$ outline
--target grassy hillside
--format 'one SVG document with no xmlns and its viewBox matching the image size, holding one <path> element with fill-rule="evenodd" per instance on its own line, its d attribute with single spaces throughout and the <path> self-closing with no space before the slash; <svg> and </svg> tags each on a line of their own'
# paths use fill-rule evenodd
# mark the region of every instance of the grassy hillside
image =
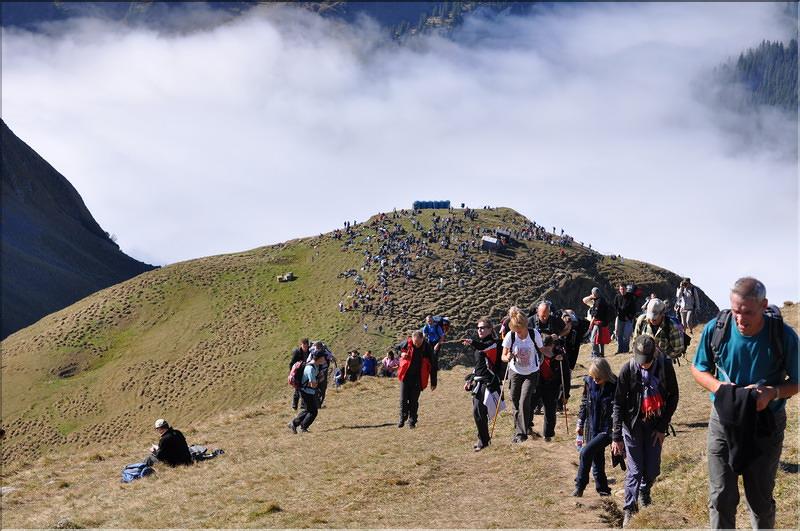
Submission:
<svg viewBox="0 0 800 531">
<path fill-rule="evenodd" d="M 51 527 L 56 526 L 174 528 L 214 527 L 219 528 L 351 527 L 596 528 L 619 526 L 621 519 L 623 472 L 607 466 L 614 496 L 601 500 L 590 487 L 581 499 L 569 497 L 577 464 L 573 436 L 565 433 L 564 418 L 559 416 L 555 440 L 532 439 L 521 445 L 511 445 L 512 421 L 509 413 L 500 415 L 492 447 L 477 454 L 470 449 L 475 437 L 469 395 L 461 389 L 466 368 L 443 371 L 438 389 L 421 395 L 420 426 L 415 430 L 396 428 L 398 383 L 393 379 L 366 378 L 329 393 L 330 398 L 308 435 L 294 435 L 287 431 L 289 390 L 285 387 L 276 388 L 274 397 L 244 408 L 196 422 L 174 419 L 190 441 L 226 449 L 226 455 L 188 469 L 159 469 L 155 476 L 126 485 L 118 483 L 121 467 L 144 456 L 154 437 L 152 430 L 128 438 L 118 437 L 102 446 L 77 450 L 68 461 L 49 455 L 30 463 L 27 469 L 3 475 L 2 527 Z M 641 510 L 632 523 L 637 527 L 668 528 L 707 527 L 705 441 L 709 402 L 706 393 L 694 384 L 685 361 L 677 370 L 682 397 L 673 421 L 678 436 L 666 438 L 660 479 L 653 489 L 654 506 Z M 776 490 L 778 528 L 794 528 L 800 516 L 797 474 L 800 401 L 794 399 L 789 402 L 789 420 Z M 581 353 L 568 409 L 572 426 L 579 399 L 578 386 L 589 357 L 588 344 Z M 737 516 L 740 528 L 750 525 L 743 498 Z M 626 355 L 609 358 L 615 370 L 629 359 Z M 788 320 L 797 327 L 797 313 L 793 311 Z M 535 430 L 541 430 L 542 417 L 535 417 Z"/>
<path fill-rule="evenodd" d="M 342 278 L 341 271 L 358 269 L 367 287 L 375 285 L 377 266 L 361 271 L 366 250 L 376 254 L 381 244 L 379 229 L 399 226 L 417 235 L 432 228 L 432 212 L 415 215 L 377 217 L 356 227 L 352 235 L 337 240 L 332 233 L 235 254 L 200 259 L 168 266 L 99 292 L 7 338 L 2 344 L 2 426 L 6 433 L 2 448 L 3 468 L 11 471 L 37 457 L 62 449 L 101 446 L 148 432 L 152 419 L 163 416 L 185 425 L 278 397 L 285 389 L 288 354 L 301 336 L 324 339 L 342 359 L 348 349 L 373 349 L 378 355 L 410 329 L 419 327 L 427 312 L 451 316 L 454 337 L 462 337 L 482 313 L 499 318 L 512 303 L 527 307 L 544 295 L 562 307 L 576 307 L 594 284 L 611 296 L 613 281 L 635 281 L 665 297 L 671 295 L 679 277 L 655 266 L 628 260 L 621 262 L 578 247 L 562 250 L 542 241 L 526 241 L 509 257 L 491 256 L 470 248 L 466 258 L 458 258 L 453 244 L 447 249 L 430 243 L 431 256 L 412 256 L 413 279 L 390 278 L 386 291 L 395 305 L 376 315 L 376 310 L 339 312 L 337 302 L 348 304 L 357 285 L 352 277 Z M 462 210 L 449 214 L 462 222 L 466 233 L 452 235 L 464 242 L 472 229 L 504 227 L 517 230 L 530 222 L 509 209 L 481 210 L 475 220 L 464 219 Z M 460 347 L 450 344 L 441 355 L 446 367 L 460 360 Z M 293 271 L 296 281 L 279 284 L 275 276 Z M 452 269 L 471 260 L 472 274 Z M 375 292 L 370 301 L 379 299 L 382 292 Z"/>
</svg>

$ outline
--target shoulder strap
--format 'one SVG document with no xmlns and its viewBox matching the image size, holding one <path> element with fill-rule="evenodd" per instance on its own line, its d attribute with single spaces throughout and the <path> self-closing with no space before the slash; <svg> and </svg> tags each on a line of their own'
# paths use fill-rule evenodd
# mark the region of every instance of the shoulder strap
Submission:
<svg viewBox="0 0 800 531">
<path fill-rule="evenodd" d="M 516 335 L 514 331 L 510 331 L 509 333 L 511 334 L 511 342 L 509 348 L 510 352 L 513 348 L 513 347 L 516 337 Z"/>
<path fill-rule="evenodd" d="M 764 316 L 767 321 L 770 347 L 782 370 L 782 378 L 784 377 L 787 371 L 786 364 L 786 358 L 784 350 L 784 325 L 782 317 Z"/>
<path fill-rule="evenodd" d="M 723 340 L 730 322 L 731 314 L 731 309 L 726 309 L 719 312 L 713 333 L 711 339 L 711 350 L 710 354 L 712 364 L 716 365 L 716 360 Z"/>
</svg>

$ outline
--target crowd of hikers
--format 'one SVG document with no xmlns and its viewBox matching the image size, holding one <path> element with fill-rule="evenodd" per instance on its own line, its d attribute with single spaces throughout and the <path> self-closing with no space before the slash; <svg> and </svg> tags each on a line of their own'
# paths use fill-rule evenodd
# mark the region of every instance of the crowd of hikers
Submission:
<svg viewBox="0 0 800 531">
<path fill-rule="evenodd" d="M 581 343 L 591 342 L 591 357 L 581 387 L 581 397 L 574 434 L 579 458 L 572 496 L 583 497 L 591 470 L 598 495 L 611 496 L 605 468 L 606 448 L 610 447 L 612 464 L 625 470 L 623 524 L 626 528 L 640 507 L 651 505 L 653 485 L 660 474 L 661 452 L 680 398 L 676 369 L 692 338 L 694 314 L 701 308 L 698 293 L 688 277 L 678 285 L 674 305 L 651 295 L 640 308 L 641 291 L 634 285 L 619 284 L 613 302 L 606 301 L 597 287 L 582 300 L 588 308 L 585 317 L 573 309 L 556 310 L 548 300 L 534 305 L 530 316 L 514 305 L 499 324 L 484 316 L 476 322 L 475 337 L 458 340 L 474 352 L 474 366 L 463 387 L 471 393 L 477 437 L 472 449 L 479 452 L 491 444 L 499 412 L 505 409 L 505 398 L 509 398 L 514 421 L 512 444 L 542 436 L 547 443 L 553 440 L 558 410 L 566 412 L 571 380 Z M 690 371 L 696 382 L 711 393 L 712 404 L 707 437 L 710 523 L 713 528 L 734 528 L 739 495 L 738 476 L 742 476 L 753 528 L 775 527 L 774 485 L 786 426 L 785 400 L 798 393 L 798 341 L 796 332 L 784 323 L 776 307 L 768 305 L 764 284 L 747 276 L 736 281 L 730 293 L 731 308 L 705 324 Z M 400 381 L 399 427 L 417 427 L 420 395 L 425 388 L 437 389 L 438 355 L 449 330 L 447 320 L 428 315 L 423 326 L 390 351 L 379 364 L 369 351 L 363 358 L 357 351 L 350 351 L 339 379 L 353 381 L 366 374 L 397 377 Z M 291 357 L 289 381 L 295 388 L 292 407 L 301 411 L 287 426 L 293 432 L 307 432 L 324 400 L 328 369 L 337 360 L 323 343 L 303 340 Z M 605 346 L 615 340 L 618 355 L 631 353 L 616 375 L 605 356 Z M 538 405 L 543 411 L 542 435 L 534 430 L 534 414 Z"/>
</svg>

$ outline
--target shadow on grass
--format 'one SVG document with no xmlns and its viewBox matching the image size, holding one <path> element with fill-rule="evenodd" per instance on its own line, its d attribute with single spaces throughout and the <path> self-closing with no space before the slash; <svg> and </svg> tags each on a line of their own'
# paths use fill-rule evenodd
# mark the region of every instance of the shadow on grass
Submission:
<svg viewBox="0 0 800 531">
<path fill-rule="evenodd" d="M 781 470 L 787 473 L 793 474 L 797 474 L 800 470 L 800 464 L 796 463 L 791 463 L 784 461 L 780 461 L 779 466 Z"/>
<path fill-rule="evenodd" d="M 688 428 L 707 428 L 708 424 L 707 420 L 704 422 L 694 422 L 681 424 L 684 426 Z"/>
<path fill-rule="evenodd" d="M 374 429 L 394 426 L 397 424 L 389 422 L 389 423 L 376 424 L 360 425 L 345 425 L 338 427 L 325 430 L 325 432 L 336 431 L 344 429 L 354 430 L 359 429 Z"/>
</svg>

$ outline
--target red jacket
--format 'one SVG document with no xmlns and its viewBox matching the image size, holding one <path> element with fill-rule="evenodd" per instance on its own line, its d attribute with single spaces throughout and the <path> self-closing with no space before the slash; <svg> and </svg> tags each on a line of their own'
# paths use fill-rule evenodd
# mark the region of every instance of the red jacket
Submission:
<svg viewBox="0 0 800 531">
<path fill-rule="evenodd" d="M 423 390 L 427 387 L 429 378 L 434 387 L 437 383 L 438 362 L 435 353 L 430 345 L 426 340 L 420 348 L 415 348 L 412 340 L 409 336 L 406 346 L 401 350 L 402 354 L 399 362 L 398 377 L 399 381 L 404 381 L 407 373 L 412 363 L 412 359 L 416 356 L 422 356 L 420 370 L 420 388 Z"/>
</svg>

